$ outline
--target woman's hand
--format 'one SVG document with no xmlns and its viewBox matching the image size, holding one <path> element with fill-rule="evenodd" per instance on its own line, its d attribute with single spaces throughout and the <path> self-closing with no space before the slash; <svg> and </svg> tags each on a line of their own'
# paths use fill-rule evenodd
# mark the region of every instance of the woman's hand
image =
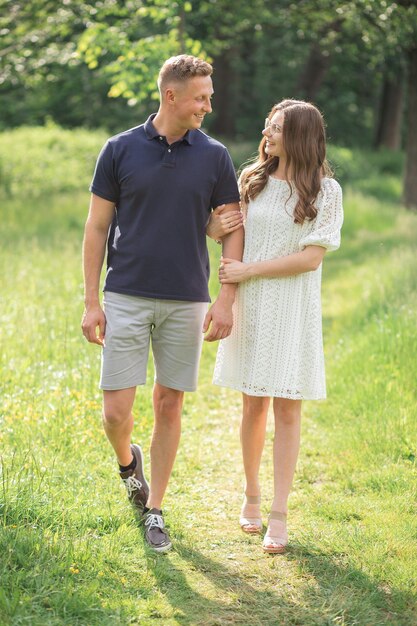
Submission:
<svg viewBox="0 0 417 626">
<path fill-rule="evenodd" d="M 243 217 L 241 212 L 236 210 L 226 210 L 227 205 L 223 204 L 213 210 L 206 228 L 206 235 L 213 239 L 218 240 L 227 235 L 242 227 L 243 221 Z"/>
<path fill-rule="evenodd" d="M 219 272 L 219 279 L 222 284 L 231 283 L 239 283 L 247 280 L 252 277 L 251 270 L 252 265 L 231 259 L 227 258 L 222 258 L 220 263 Z"/>
</svg>

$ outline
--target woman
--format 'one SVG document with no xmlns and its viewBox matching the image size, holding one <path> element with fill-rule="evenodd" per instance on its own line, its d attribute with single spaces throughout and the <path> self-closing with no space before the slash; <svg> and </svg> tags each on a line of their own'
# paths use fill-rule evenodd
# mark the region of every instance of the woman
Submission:
<svg viewBox="0 0 417 626">
<path fill-rule="evenodd" d="M 287 527 L 287 503 L 299 452 L 301 409 L 302 400 L 323 399 L 326 395 L 323 350 L 320 290 L 321 286 L 321 264 L 326 250 L 336 250 L 340 244 L 340 231 L 343 219 L 342 194 L 339 184 L 333 179 L 326 161 L 325 130 L 322 115 L 314 105 L 301 101 L 285 100 L 273 107 L 266 120 L 257 160 L 244 170 L 240 178 L 242 209 L 246 218 L 243 262 L 225 258 L 220 262 L 219 277 L 221 283 L 239 283 L 234 312 L 235 317 L 232 335 L 220 343 L 215 368 L 214 383 L 243 391 L 243 413 L 241 425 L 241 439 L 246 485 L 240 520 L 241 529 L 247 533 L 260 533 L 262 529 L 260 502 L 259 470 L 264 443 L 268 408 L 272 397 L 275 422 L 275 433 L 273 453 L 274 477 L 274 495 L 262 549 L 270 554 L 283 552 L 288 542 Z M 227 223 L 228 219 L 225 213 L 222 222 Z"/>
</svg>

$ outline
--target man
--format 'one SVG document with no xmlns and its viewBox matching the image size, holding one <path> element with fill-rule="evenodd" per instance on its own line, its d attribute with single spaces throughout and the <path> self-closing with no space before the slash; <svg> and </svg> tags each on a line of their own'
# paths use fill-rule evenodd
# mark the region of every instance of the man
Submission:
<svg viewBox="0 0 417 626">
<path fill-rule="evenodd" d="M 83 247 L 85 302 L 82 330 L 86 340 L 103 346 L 100 387 L 103 391 L 103 426 L 118 459 L 121 478 L 125 484 L 130 501 L 144 522 L 145 539 L 149 546 L 158 552 L 170 550 L 171 542 L 162 517 L 162 502 L 178 448 L 184 392 L 195 390 L 203 336 L 208 341 L 218 340 L 231 334 L 232 308 L 236 285 L 223 285 L 216 301 L 207 312 L 209 263 L 206 242 L 206 228 L 211 210 L 220 205 L 223 212 L 238 211 L 239 196 L 234 169 L 227 148 L 200 131 L 206 114 L 211 113 L 212 67 L 201 59 L 185 55 L 168 59 L 161 68 L 158 80 L 160 95 L 160 109 L 143 124 L 109 139 L 100 153 L 90 189 L 92 194 Z M 133 424 L 132 409 L 137 385 L 145 384 L 150 340 L 155 364 L 155 381 L 153 393 L 154 427 L 151 444 L 151 479 L 149 487 L 144 475 L 141 446 L 130 443 Z M 231 258 L 242 259 L 243 230 L 239 228 L 223 238 L 223 255 Z M 99 283 L 107 241 L 107 270 L 104 288 L 104 312 L 99 301 Z"/>
</svg>

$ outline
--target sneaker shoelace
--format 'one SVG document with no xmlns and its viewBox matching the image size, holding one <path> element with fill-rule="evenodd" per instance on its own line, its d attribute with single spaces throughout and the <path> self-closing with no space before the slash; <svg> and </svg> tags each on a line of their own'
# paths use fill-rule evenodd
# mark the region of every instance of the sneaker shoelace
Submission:
<svg viewBox="0 0 417 626">
<path fill-rule="evenodd" d="M 142 484 L 136 477 L 132 475 L 125 479 L 123 479 L 123 481 L 127 490 L 128 496 L 131 497 L 134 493 L 137 490 L 142 488 Z"/>
<path fill-rule="evenodd" d="M 164 521 L 162 516 L 157 514 L 150 514 L 146 516 L 145 525 L 149 527 L 149 529 L 151 529 L 155 527 L 162 529 L 164 528 Z"/>
</svg>

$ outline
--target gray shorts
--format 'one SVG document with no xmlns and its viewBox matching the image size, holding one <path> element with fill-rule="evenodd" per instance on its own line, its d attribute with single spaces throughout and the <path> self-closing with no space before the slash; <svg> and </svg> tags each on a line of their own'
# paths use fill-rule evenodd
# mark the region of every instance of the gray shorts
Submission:
<svg viewBox="0 0 417 626">
<path fill-rule="evenodd" d="M 104 390 L 118 390 L 145 384 L 150 343 L 151 339 L 155 370 L 155 381 L 169 388 L 185 391 L 194 391 L 197 386 L 198 369 L 202 346 L 203 337 L 202 328 L 208 305 L 206 302 L 196 302 L 165 300 L 138 297 L 110 292 L 104 292 L 104 308 L 106 319 L 105 342 L 102 354 L 100 388 Z"/>
</svg>

